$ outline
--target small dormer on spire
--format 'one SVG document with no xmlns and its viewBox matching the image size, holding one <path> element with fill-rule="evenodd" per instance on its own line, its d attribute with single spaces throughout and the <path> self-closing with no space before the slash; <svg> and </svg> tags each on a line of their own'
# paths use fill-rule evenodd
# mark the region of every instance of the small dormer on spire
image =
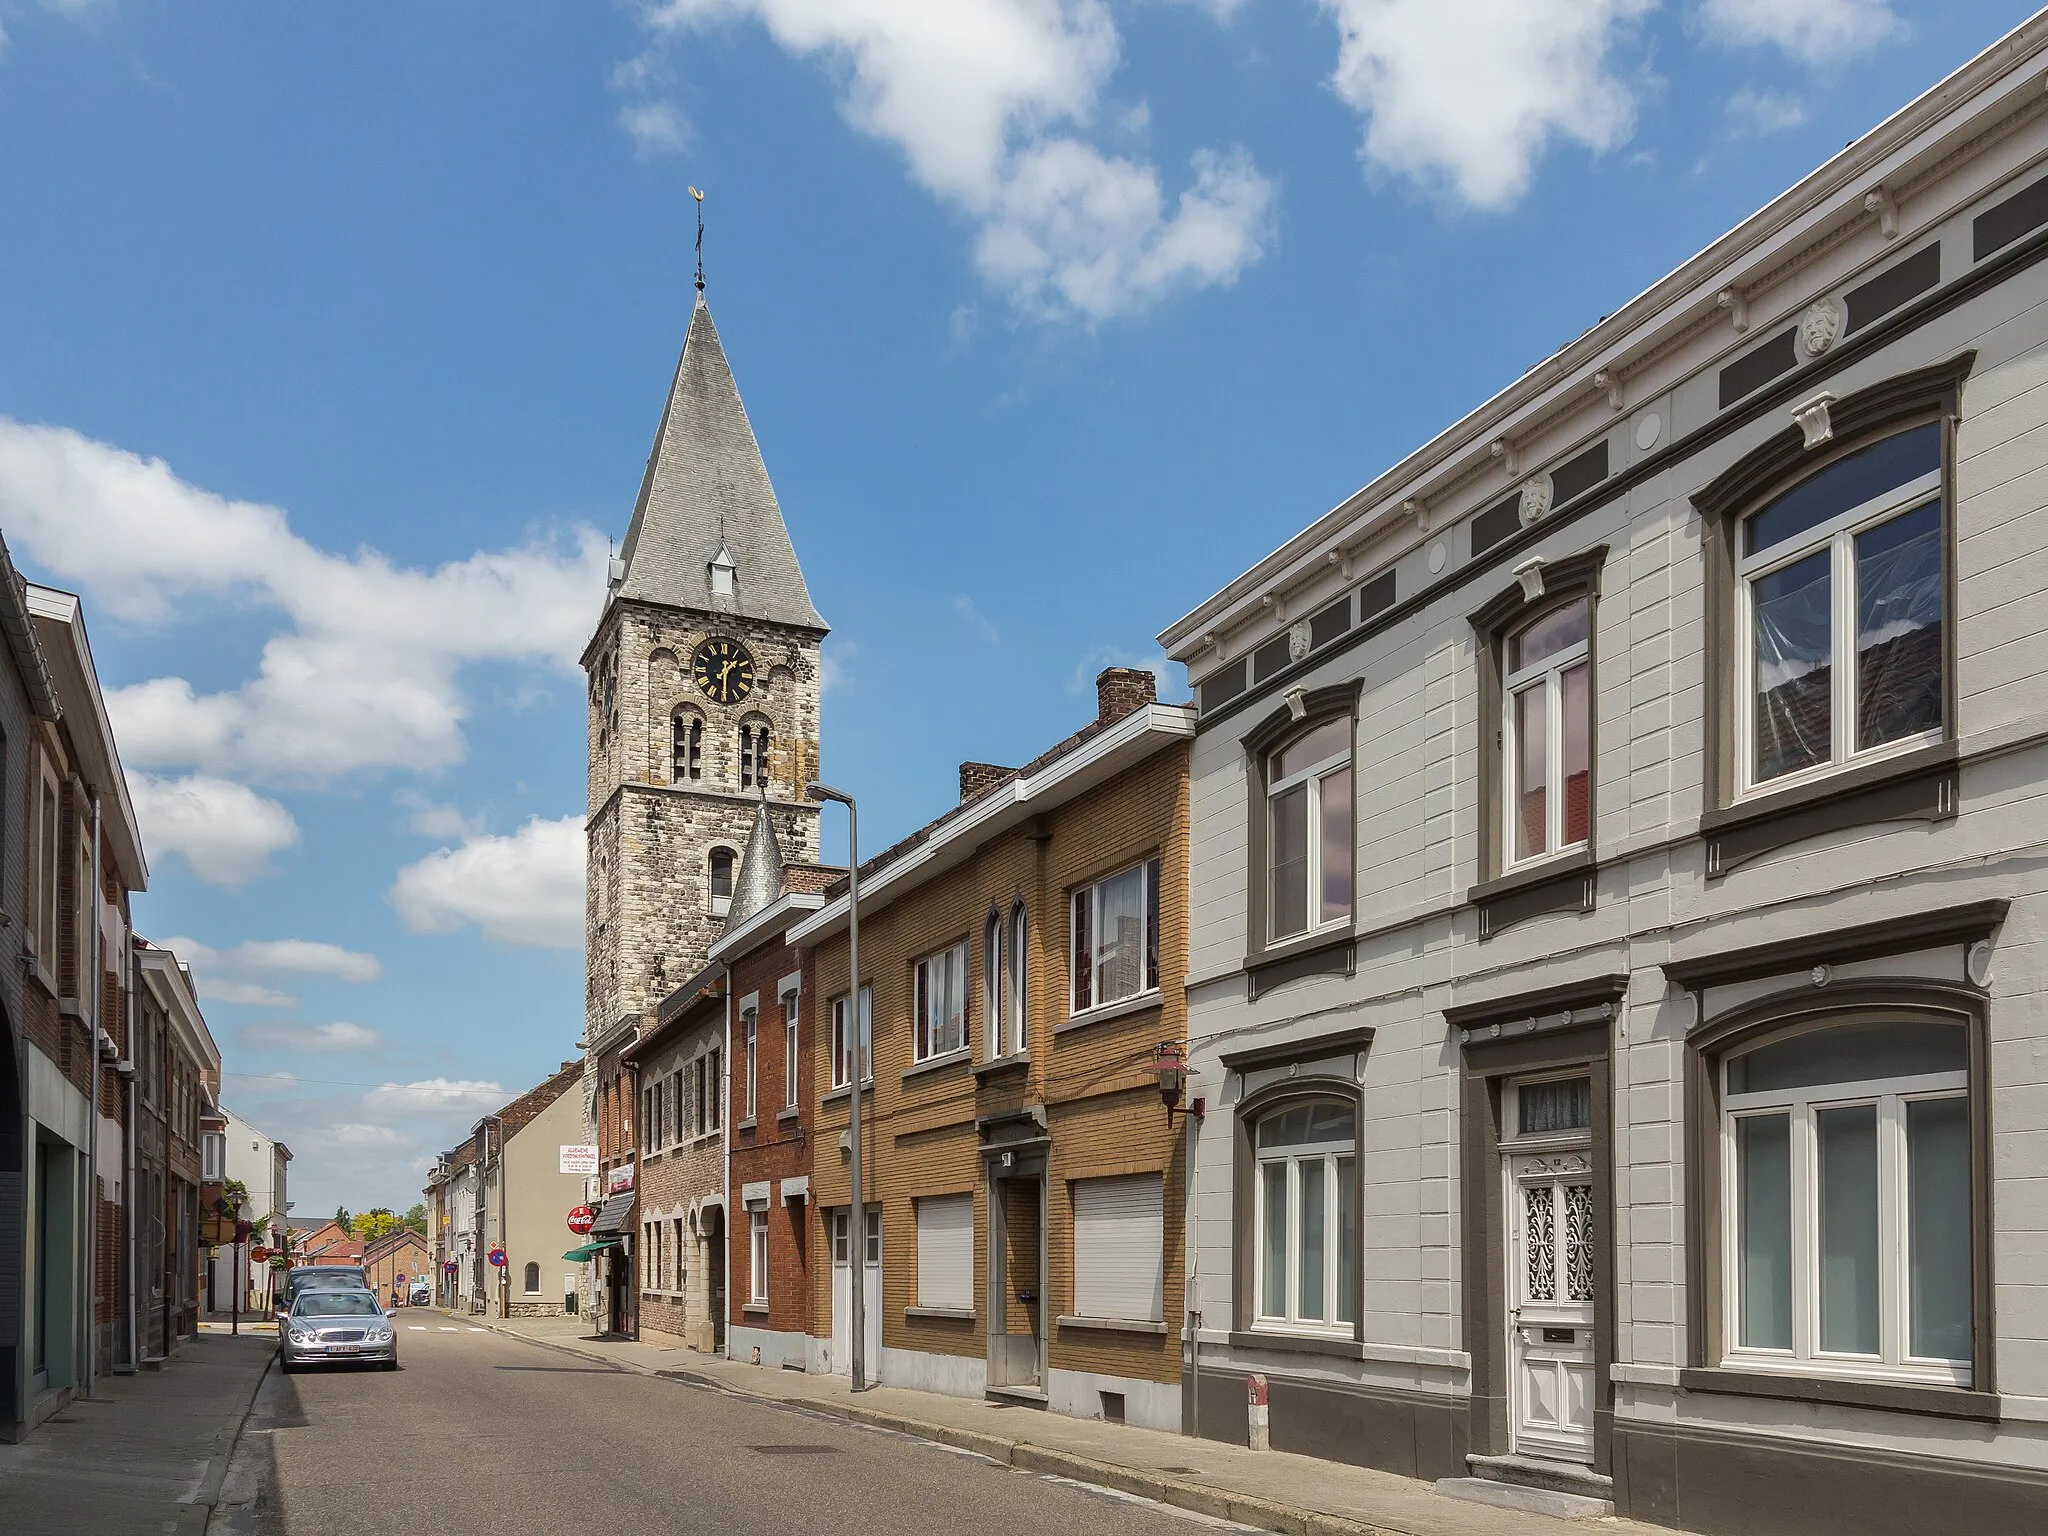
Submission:
<svg viewBox="0 0 2048 1536">
<path fill-rule="evenodd" d="M 722 538 L 719 550 L 707 567 L 710 593 L 714 597 L 731 598 L 736 595 L 737 564 L 727 543 Z"/>
</svg>

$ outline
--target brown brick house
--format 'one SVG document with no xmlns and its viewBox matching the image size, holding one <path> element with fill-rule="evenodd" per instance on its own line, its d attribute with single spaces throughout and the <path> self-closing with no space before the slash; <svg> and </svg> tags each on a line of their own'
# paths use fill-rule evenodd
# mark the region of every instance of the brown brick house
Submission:
<svg viewBox="0 0 2048 1536">
<path fill-rule="evenodd" d="M 961 805 L 862 867 L 861 960 L 873 1026 L 872 1088 L 865 1090 L 863 1148 L 868 1237 L 858 1245 L 868 1300 L 867 1375 L 884 1383 L 991 1397 L 1171 1429 L 1180 1427 L 1183 1132 L 1162 1106 L 1157 1065 L 1176 1054 L 1184 1036 L 1187 751 L 1193 711 L 1155 703 L 1151 674 L 1111 668 L 1098 679 L 1098 719 L 1020 770 L 963 764 Z M 814 1271 L 814 1364 L 846 1371 L 855 1241 L 845 1154 L 851 1047 L 845 893 L 836 885 L 821 912 L 790 927 L 788 942 L 813 948 L 804 983 L 824 1002 L 812 1066 L 821 1079 L 812 1192 L 822 1256 Z"/>
<path fill-rule="evenodd" d="M 661 1002 L 655 1024 L 629 1049 L 625 1064 L 639 1085 L 638 1192 L 634 1278 L 640 1292 L 639 1328 L 680 1338 L 704 1353 L 723 1352 L 725 1315 L 726 1205 L 724 1059 L 728 994 L 723 966 L 713 963 Z"/>
<path fill-rule="evenodd" d="M 730 996 L 728 1182 L 729 1229 L 727 1354 L 765 1365 L 805 1369 L 813 1308 L 812 1263 L 818 1241 L 810 1219 L 811 1115 L 816 1096 L 810 1046 L 816 1030 L 816 1001 L 805 979 L 805 952 L 785 942 L 787 928 L 823 907 L 823 888 L 842 871 L 785 861 L 765 807 L 761 809 L 744 856 L 725 934 L 711 949 L 712 961 L 725 965 Z"/>
</svg>

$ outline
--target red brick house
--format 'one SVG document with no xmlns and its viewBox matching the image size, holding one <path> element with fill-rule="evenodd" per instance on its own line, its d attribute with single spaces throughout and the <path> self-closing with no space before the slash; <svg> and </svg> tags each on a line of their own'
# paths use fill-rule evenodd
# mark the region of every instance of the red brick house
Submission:
<svg viewBox="0 0 2048 1536">
<path fill-rule="evenodd" d="M 727 1205 L 730 1216 L 726 1352 L 732 1359 L 804 1369 L 812 1309 L 811 1106 L 814 1101 L 810 1047 L 817 1006 L 804 979 L 806 953 L 784 942 L 791 923 L 820 909 L 823 887 L 843 871 L 784 861 L 764 806 L 745 853 L 725 933 L 711 948 L 711 959 L 726 966 L 729 1029 Z"/>
</svg>

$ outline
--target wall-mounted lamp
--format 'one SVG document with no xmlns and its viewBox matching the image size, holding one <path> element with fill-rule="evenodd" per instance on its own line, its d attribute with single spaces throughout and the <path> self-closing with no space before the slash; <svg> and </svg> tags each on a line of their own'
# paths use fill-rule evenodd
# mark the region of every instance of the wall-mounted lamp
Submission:
<svg viewBox="0 0 2048 1536">
<path fill-rule="evenodd" d="M 1154 1058 L 1148 1070 L 1158 1078 L 1160 1095 L 1168 1115 L 1170 1128 L 1177 1113 L 1182 1113 L 1181 1103 L 1190 1073 L 1182 1047 L 1176 1042 L 1162 1042 L 1155 1047 Z M 1199 1097 L 1188 1102 L 1185 1112 L 1199 1121 L 1205 1116 L 1205 1101 Z"/>
</svg>

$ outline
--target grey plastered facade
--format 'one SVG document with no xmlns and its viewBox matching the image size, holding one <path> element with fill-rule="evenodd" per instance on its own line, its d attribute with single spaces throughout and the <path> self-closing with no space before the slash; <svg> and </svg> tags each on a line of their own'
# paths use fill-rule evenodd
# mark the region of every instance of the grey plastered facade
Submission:
<svg viewBox="0 0 2048 1536">
<path fill-rule="evenodd" d="M 1517 1172 L 1508 1099 L 1522 1078 L 1589 1083 L 1590 1111 L 1569 1155 L 1584 1160 L 1590 1381 L 1585 1448 L 1556 1481 L 1611 1498 L 1621 1514 L 1703 1532 L 2030 1528 L 2048 1517 L 2048 1028 L 2039 955 L 2048 909 L 2037 846 L 2048 828 L 2048 511 L 2048 94 L 2048 27 L 2038 17 L 1284 546 L 1161 636 L 1203 703 L 1192 766 L 1190 1060 L 1210 1110 L 1197 1135 L 1189 1254 L 1190 1414 L 1212 1438 L 1247 1435 L 1246 1377 L 1266 1378 L 1272 1445 L 1429 1478 L 1521 1477 L 1506 1358 L 1518 1344 L 1508 1255 Z M 1762 1033 L 1873 1019 L 1950 1024 L 1968 1041 L 1970 1343 L 1943 1384 L 1821 1365 L 1764 1371 L 1728 1361 L 1718 1062 Z M 1926 743 L 1773 791 L 1743 792 L 1727 768 L 1738 700 L 1728 528 L 1839 456 L 1925 421 L 1941 423 L 1942 718 Z M 1306 1333 L 1262 1322 L 1253 1303 L 1252 1117 L 1302 1094 L 1359 1106 L 1356 1319 Z M 1589 835 L 1582 850 L 1504 869 L 1499 644 L 1517 622 L 1573 595 L 1590 603 Z M 1266 942 L 1263 750 L 1324 718 L 1351 721 L 1355 877 L 1349 918 L 1282 943 Z"/>
</svg>

